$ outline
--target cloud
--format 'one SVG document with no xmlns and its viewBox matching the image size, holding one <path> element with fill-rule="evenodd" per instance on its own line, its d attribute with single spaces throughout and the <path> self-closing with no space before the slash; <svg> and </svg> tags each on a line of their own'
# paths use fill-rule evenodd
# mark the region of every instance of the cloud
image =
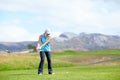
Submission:
<svg viewBox="0 0 120 80">
<path fill-rule="evenodd" d="M 24 24 L 34 25 L 31 27 L 33 28 L 38 25 L 38 26 L 41 25 L 42 26 L 41 29 L 44 29 L 45 27 L 49 27 L 53 29 L 53 34 L 57 35 L 61 33 L 62 32 L 68 31 L 77 33 L 84 32 L 94 33 L 96 32 L 106 34 L 119 34 L 120 36 L 120 22 L 119 24 L 120 18 L 120 1 L 118 0 L 4 0 L 0 1 L 0 11 L 20 12 L 26 13 L 27 12 L 29 14 L 33 14 L 36 15 L 31 17 L 33 18 L 29 18 L 29 20 L 24 21 Z M 37 36 L 38 33 L 30 33 L 29 28 L 27 29 L 22 26 L 23 24 L 19 19 L 13 19 L 10 25 L 12 25 L 9 27 L 8 25 L 7 26 L 3 25 L 6 27 L 10 29 L 10 27 L 14 30 L 14 27 L 18 33 L 19 31 L 19 34 L 10 35 L 13 37 L 12 41 L 13 39 L 17 40 L 14 36 L 20 35 L 18 36 L 22 37 L 18 39 L 21 40 L 35 40 L 35 37 L 32 38 L 32 36 Z M 3 31 L 4 34 L 9 36 L 10 31 L 9 30 L 6 34 L 6 30 L 4 27 Z M 5 22 L 4 24 L 6 24 L 10 24 Z M 15 33 L 14 31 L 12 32 Z M 1 27 L 1 23 L 0 25 Z M 20 32 L 19 30 L 20 28 Z M 21 32 L 23 33 L 20 33 Z"/>
<path fill-rule="evenodd" d="M 5 42 L 12 41 L 12 42 L 15 41 L 13 42 L 26 41 L 36 41 L 37 40 L 37 36 L 39 35 L 35 34 L 31 34 L 25 29 L 19 26 L 13 25 L 6 25 L 9 23 L 4 24 L 6 23 L 3 23 L 1 28 L 0 31 L 1 35 L 0 36 L 0 41 L 5 41 L 3 42 L 7 41 Z"/>
<path fill-rule="evenodd" d="M 1 26 L 6 25 L 11 25 L 12 24 L 17 25 L 21 24 L 21 21 L 18 19 L 12 19 L 12 20 L 8 22 L 9 21 L 4 22 L 6 21 L 1 21 L 1 25 L 0 23 Z"/>
</svg>

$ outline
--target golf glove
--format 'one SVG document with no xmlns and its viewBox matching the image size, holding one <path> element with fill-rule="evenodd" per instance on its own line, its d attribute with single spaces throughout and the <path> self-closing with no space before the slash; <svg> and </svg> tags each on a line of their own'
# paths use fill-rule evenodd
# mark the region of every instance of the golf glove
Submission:
<svg viewBox="0 0 120 80">
<path fill-rule="evenodd" d="M 40 46 L 38 46 L 37 49 L 39 50 L 43 47 Z"/>
</svg>

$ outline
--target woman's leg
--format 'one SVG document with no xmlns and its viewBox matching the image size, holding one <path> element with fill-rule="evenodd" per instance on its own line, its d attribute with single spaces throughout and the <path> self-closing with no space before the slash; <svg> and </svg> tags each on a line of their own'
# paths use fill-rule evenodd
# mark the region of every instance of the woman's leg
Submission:
<svg viewBox="0 0 120 80">
<path fill-rule="evenodd" d="M 46 57 L 47 57 L 48 67 L 48 73 L 51 74 L 52 74 L 52 66 L 51 55 L 50 51 L 45 51 Z"/>
<path fill-rule="evenodd" d="M 40 60 L 41 58 L 38 69 L 38 74 L 43 73 L 44 59 L 45 61 L 44 51 L 40 51 Z"/>
</svg>

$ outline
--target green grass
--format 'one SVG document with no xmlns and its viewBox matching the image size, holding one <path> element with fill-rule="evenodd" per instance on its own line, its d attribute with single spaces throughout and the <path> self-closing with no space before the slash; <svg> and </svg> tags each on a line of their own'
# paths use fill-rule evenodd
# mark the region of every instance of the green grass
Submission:
<svg viewBox="0 0 120 80">
<path fill-rule="evenodd" d="M 81 66 L 77 67 L 70 67 L 54 68 L 54 70 L 55 74 L 53 75 L 49 75 L 48 76 L 47 71 L 48 70 L 44 69 L 44 74 L 40 76 L 37 75 L 37 71 L 36 69 L 26 70 L 16 70 L 2 71 L 0 72 L 0 76 L 1 80 L 120 80 L 120 70 L 119 66 L 104 66 L 106 67 L 102 66 Z"/>
<path fill-rule="evenodd" d="M 72 51 L 68 50 L 63 52 L 56 52 L 52 53 L 52 57 L 53 69 L 55 73 L 55 75 L 48 75 L 47 72 L 47 62 L 45 62 L 44 69 L 44 74 L 40 76 L 37 75 L 37 70 L 40 59 L 38 53 L 33 53 L 15 54 L 0 54 L 0 80 L 120 80 L 120 60 L 104 63 L 103 63 L 99 65 L 88 65 L 90 66 L 86 65 L 91 62 L 98 61 L 105 59 L 113 58 L 116 57 L 120 57 L 120 50 L 118 49 L 115 49 L 111 50 L 107 50 L 89 51 L 85 51 L 87 52 L 81 51 Z"/>
</svg>

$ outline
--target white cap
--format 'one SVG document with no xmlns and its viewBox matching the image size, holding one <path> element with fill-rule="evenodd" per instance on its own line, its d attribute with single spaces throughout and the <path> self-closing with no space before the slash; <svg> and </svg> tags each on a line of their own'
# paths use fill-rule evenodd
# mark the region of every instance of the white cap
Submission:
<svg viewBox="0 0 120 80">
<path fill-rule="evenodd" d="M 46 28 L 45 33 L 50 34 L 51 34 L 51 30 L 49 29 L 47 29 Z"/>
</svg>

